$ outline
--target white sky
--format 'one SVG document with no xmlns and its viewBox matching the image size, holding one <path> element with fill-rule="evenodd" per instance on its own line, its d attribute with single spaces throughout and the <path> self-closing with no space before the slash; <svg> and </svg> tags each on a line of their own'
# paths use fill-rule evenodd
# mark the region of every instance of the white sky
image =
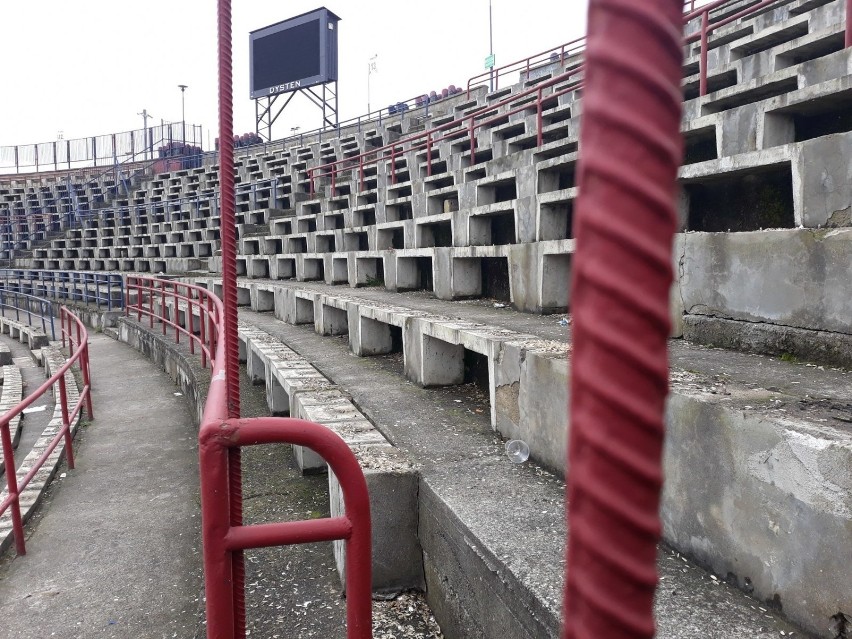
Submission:
<svg viewBox="0 0 852 639">
<path fill-rule="evenodd" d="M 204 125 L 204 145 L 217 136 L 216 0 L 27 0 L 20 2 L 1 0 L 0 5 L 0 146 L 53 141 L 61 129 L 66 140 L 142 128 L 143 107 L 158 120 L 181 121 L 181 98 L 178 84 L 186 84 L 186 121 Z M 248 32 L 324 5 L 339 16 L 340 120 L 367 112 L 367 59 L 377 53 L 378 72 L 371 77 L 371 101 L 373 109 L 453 84 L 463 86 L 469 77 L 481 72 L 488 49 L 488 0 L 359 0 L 239 0 L 233 0 L 234 86 L 235 133 L 255 131 L 254 102 L 248 98 Z M 494 52 L 500 66 L 584 35 L 588 0 L 493 0 Z M 304 98 L 297 96 L 274 125 L 273 136 L 280 139 L 295 125 L 307 130 L 320 126 L 319 110 L 305 108 Z"/>
</svg>

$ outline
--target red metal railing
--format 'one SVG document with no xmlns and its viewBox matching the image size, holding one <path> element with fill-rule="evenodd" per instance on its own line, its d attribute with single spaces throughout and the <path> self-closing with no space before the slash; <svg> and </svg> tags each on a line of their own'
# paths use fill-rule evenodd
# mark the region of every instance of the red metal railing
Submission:
<svg viewBox="0 0 852 639">
<path fill-rule="evenodd" d="M 552 63 L 557 63 L 565 70 L 570 63 L 573 67 L 579 66 L 579 60 L 575 65 L 575 56 L 583 51 L 585 47 L 585 36 L 550 49 L 476 75 L 470 78 L 467 83 L 467 95 L 469 99 L 471 90 L 474 86 L 490 85 L 493 77 L 493 90 L 498 90 L 500 77 L 517 72 L 524 72 L 528 77 L 531 70 Z"/>
<path fill-rule="evenodd" d="M 325 177 L 330 177 L 332 193 L 336 187 L 337 173 L 348 170 L 358 170 L 359 190 L 364 190 L 365 168 L 389 159 L 391 168 L 391 182 L 396 185 L 397 179 L 396 159 L 405 153 L 423 149 L 427 151 L 427 177 L 432 175 L 432 147 L 439 142 L 467 137 L 471 156 L 471 164 L 475 163 L 476 144 L 475 137 L 476 129 L 504 120 L 517 113 L 534 111 L 536 115 L 536 145 L 542 145 L 544 136 L 543 111 L 550 106 L 555 106 L 558 97 L 577 90 L 581 85 L 581 80 L 572 80 L 576 70 L 572 70 L 512 96 L 493 105 L 481 108 L 470 114 L 451 122 L 417 134 L 403 138 L 385 146 L 354 156 L 308 169 L 309 191 L 312 198 L 315 191 L 315 179 Z M 566 84 L 546 94 L 545 90 L 560 84 Z"/>
<path fill-rule="evenodd" d="M 12 528 L 17 554 L 24 555 L 26 551 L 20 502 L 20 496 L 60 443 L 64 440 L 66 458 L 69 469 L 74 469 L 73 444 L 71 426 L 84 409 L 89 418 L 93 418 L 88 345 L 88 334 L 80 319 L 65 307 L 61 307 L 60 314 L 63 347 L 68 346 L 70 355 L 66 362 L 41 385 L 16 406 L 0 417 L 0 435 L 5 466 L 8 496 L 0 504 L 0 516 L 7 510 L 11 511 Z M 59 397 L 62 417 L 62 427 L 22 479 L 18 481 L 9 423 L 50 389 Z M 83 378 L 83 387 L 79 394 L 78 400 L 73 406 L 69 405 L 65 374 L 73 365 L 78 365 Z"/>
<path fill-rule="evenodd" d="M 129 276 L 126 283 L 125 314 L 153 329 L 160 322 L 164 335 L 173 334 L 176 343 L 187 339 L 191 353 L 199 351 L 204 365 L 211 369 L 212 377 L 203 413 L 199 437 L 207 628 L 208 639 L 242 639 L 245 634 L 242 584 L 234 576 L 245 549 L 343 539 L 346 544 L 347 638 L 367 639 L 372 636 L 371 585 L 372 581 L 369 497 L 364 476 L 352 452 L 341 438 L 325 427 L 303 420 L 287 418 L 238 418 L 230 414 L 225 363 L 224 308 L 222 301 L 206 289 L 186 283 L 147 277 Z M 325 459 L 340 481 L 344 496 L 345 516 L 301 521 L 242 525 L 241 484 L 233 481 L 240 471 L 232 453 L 241 447 L 271 443 L 290 443 L 309 447 Z"/>
<path fill-rule="evenodd" d="M 583 72 L 583 65 L 578 65 L 567 72 L 543 82 L 537 86 L 512 95 L 494 104 L 435 128 L 403 138 L 385 146 L 357 155 L 307 169 L 310 197 L 314 197 L 316 178 L 329 177 L 333 194 L 336 187 L 337 175 L 344 171 L 358 169 L 358 190 L 365 190 L 365 168 L 389 160 L 391 183 L 396 184 L 397 178 L 396 160 L 406 152 L 427 149 L 427 176 L 432 175 L 432 148 L 437 142 L 468 137 L 471 156 L 471 163 L 475 163 L 476 144 L 475 139 L 475 129 L 501 121 L 513 114 L 534 109 L 537 115 L 536 140 L 538 147 L 543 143 L 543 104 L 555 101 L 559 96 L 582 88 L 584 81 L 575 77 Z M 708 37 L 714 30 L 787 0 L 763 0 L 741 11 L 712 22 L 710 12 L 732 2 L 732 0 L 715 0 L 683 15 L 683 24 L 700 17 L 702 21 L 701 29 L 684 37 L 684 45 L 701 40 L 700 61 L 700 94 L 705 95 L 707 91 L 707 63 Z M 533 96 L 535 100 L 512 109 L 513 105 Z M 546 89 L 561 84 L 566 85 L 551 93 L 545 93 Z M 852 41 L 852 30 L 847 20 L 847 33 Z M 581 45 L 582 39 L 562 46 Z M 534 56 L 518 64 L 526 64 Z M 852 0 L 846 0 L 848 5 L 852 7 Z"/>
</svg>

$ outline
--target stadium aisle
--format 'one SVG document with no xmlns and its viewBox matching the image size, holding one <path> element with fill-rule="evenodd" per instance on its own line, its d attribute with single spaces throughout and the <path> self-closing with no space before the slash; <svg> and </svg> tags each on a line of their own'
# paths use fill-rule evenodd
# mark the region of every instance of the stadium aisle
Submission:
<svg viewBox="0 0 852 639">
<path fill-rule="evenodd" d="M 200 519 L 197 466 L 197 431 L 188 405 L 168 376 L 134 349 L 93 331 L 90 337 L 95 421 L 78 432 L 75 449 L 77 466 L 72 472 L 63 464 L 43 504 L 27 528 L 27 556 L 17 558 L 12 550 L 0 561 L 0 637 L 14 639 L 99 637 L 148 638 L 203 636 Z"/>
</svg>

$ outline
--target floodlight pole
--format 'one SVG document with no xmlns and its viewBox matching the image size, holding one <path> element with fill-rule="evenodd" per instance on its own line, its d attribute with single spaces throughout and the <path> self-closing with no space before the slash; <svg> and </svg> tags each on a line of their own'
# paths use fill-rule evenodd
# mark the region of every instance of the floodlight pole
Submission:
<svg viewBox="0 0 852 639">
<path fill-rule="evenodd" d="M 182 113 L 182 142 L 185 146 L 186 143 L 185 128 L 185 91 L 188 85 L 182 84 L 177 85 L 181 91 Z"/>
<path fill-rule="evenodd" d="M 489 0 L 489 55 L 494 56 L 493 37 L 493 31 L 492 8 L 492 2 L 493 1 Z M 489 91 L 492 92 L 494 91 L 494 69 L 493 63 L 489 70 L 490 72 L 489 76 L 490 86 Z"/>
<path fill-rule="evenodd" d="M 144 136 L 143 143 L 144 155 L 146 161 L 148 158 L 148 128 L 147 121 L 149 117 L 152 117 L 145 108 L 143 111 L 137 114 L 143 116 L 143 132 Z"/>
<path fill-rule="evenodd" d="M 367 105 L 368 109 L 368 118 L 370 117 L 371 111 L 371 75 L 375 68 L 376 64 L 377 54 L 374 54 L 368 61 L 368 68 L 367 97 L 368 101 Z"/>
</svg>

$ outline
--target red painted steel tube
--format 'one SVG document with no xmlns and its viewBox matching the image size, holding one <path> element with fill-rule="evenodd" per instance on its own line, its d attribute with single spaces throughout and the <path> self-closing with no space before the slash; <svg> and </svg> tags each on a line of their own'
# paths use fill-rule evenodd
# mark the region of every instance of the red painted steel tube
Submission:
<svg viewBox="0 0 852 639">
<path fill-rule="evenodd" d="M 4 512 L 7 507 L 11 507 L 11 516 L 17 555 L 25 555 L 26 551 L 21 513 L 20 512 L 19 493 L 13 449 L 9 426 L 9 419 L 4 418 L 0 430 L 0 440 L 2 444 L 7 485 L 7 498 L 0 507 L 0 512 Z"/>
<path fill-rule="evenodd" d="M 708 45 L 709 23 L 709 11 L 704 11 L 702 17 L 700 43 L 700 88 L 699 92 L 702 97 L 707 94 L 708 70 Z"/>
<path fill-rule="evenodd" d="M 70 430 L 70 425 L 81 409 L 84 400 L 90 402 L 90 386 L 86 382 L 72 411 L 69 407 L 65 385 L 65 373 L 77 362 L 83 369 L 84 359 L 87 354 L 87 333 L 79 318 L 68 311 L 66 307 L 60 309 L 60 325 L 63 335 L 68 341 L 70 355 L 60 368 L 56 371 L 40 386 L 14 407 L 0 417 L 0 442 L 6 470 L 8 496 L 0 504 L 0 515 L 10 508 L 17 554 L 25 554 L 26 549 L 19 501 L 20 493 L 26 488 L 61 441 L 65 440 L 67 447 L 69 468 L 73 468 L 74 462 Z M 9 422 L 17 416 L 57 384 L 63 419 L 63 427 L 54 437 L 23 478 L 19 481 L 16 475 L 16 467 L 9 429 Z M 71 319 L 76 325 L 79 336 L 78 344 L 74 344 Z M 67 314 L 69 325 L 66 329 L 64 319 Z"/>
<path fill-rule="evenodd" d="M 645 638 L 654 636 L 653 606 L 660 522 L 658 512 L 662 480 L 663 410 L 668 387 L 667 339 L 670 327 L 668 300 L 672 277 L 672 239 L 677 226 L 674 202 L 676 174 L 682 158 L 681 136 L 682 0 L 590 0 L 589 31 L 576 224 L 577 246 L 573 262 L 572 303 L 573 314 L 568 503 L 569 541 L 563 618 L 565 639 L 599 639 L 605 637 Z"/>
<path fill-rule="evenodd" d="M 350 538 L 352 531 L 352 523 L 345 517 L 337 517 L 314 520 L 308 520 L 246 526 L 231 528 L 226 537 L 225 543 L 228 550 L 247 549 L 296 544 L 330 541 Z"/>
<path fill-rule="evenodd" d="M 852 46 L 852 18 L 852 0 L 846 0 L 845 7 L 845 47 L 849 47 Z"/>
<path fill-rule="evenodd" d="M 370 525 L 369 498 L 363 473 L 348 446 L 333 432 L 319 425 L 297 419 L 265 418 L 227 420 L 206 418 L 200 434 L 201 483 L 208 638 L 230 639 L 235 620 L 231 603 L 235 596 L 232 564 L 236 548 L 260 547 L 278 543 L 305 543 L 336 538 L 346 539 L 347 638 L 352 639 L 367 639 L 372 636 Z M 339 480 L 344 494 L 345 515 L 338 518 L 241 527 L 230 524 L 228 505 L 223 503 L 223 497 L 228 495 L 228 451 L 244 445 L 261 445 L 270 443 L 291 443 L 310 447 L 327 461 Z M 224 390 L 220 379 L 214 375 L 206 410 L 216 414 L 215 407 L 224 402 Z"/>
<path fill-rule="evenodd" d="M 66 448 L 66 457 L 69 469 L 74 469 L 73 441 L 70 429 L 71 422 L 69 412 L 66 383 L 64 374 L 58 380 L 60 400 L 60 404 L 62 419 L 62 433 L 64 436 Z"/>
<path fill-rule="evenodd" d="M 220 165 L 219 169 L 221 205 L 220 209 L 222 249 L 222 299 L 224 310 L 224 358 L 229 416 L 238 418 L 240 410 L 238 338 L 237 331 L 236 238 L 234 170 L 234 144 L 225 142 L 233 139 L 232 25 L 230 0 L 218 0 L 219 125 L 220 149 Z"/>
</svg>

